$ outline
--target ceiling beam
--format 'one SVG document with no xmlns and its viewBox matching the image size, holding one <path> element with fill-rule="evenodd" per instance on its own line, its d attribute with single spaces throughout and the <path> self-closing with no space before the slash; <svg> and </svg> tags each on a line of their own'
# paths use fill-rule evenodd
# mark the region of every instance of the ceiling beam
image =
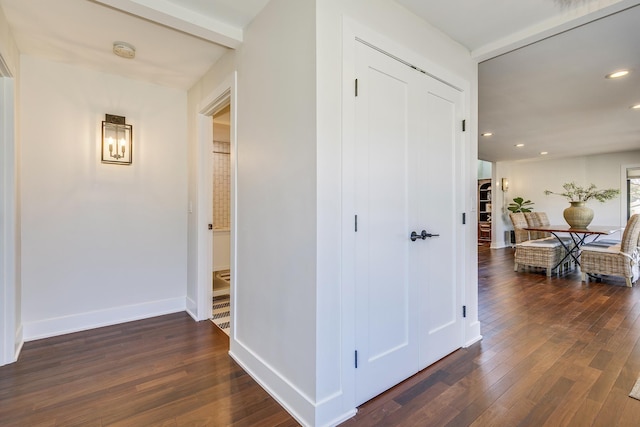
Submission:
<svg viewBox="0 0 640 427">
<path fill-rule="evenodd" d="M 242 42 L 244 33 L 242 29 L 211 18 L 179 6 L 172 2 L 164 0 L 94 0 L 99 3 L 182 32 L 235 50 Z"/>
<path fill-rule="evenodd" d="M 594 9 L 594 5 L 586 4 L 568 12 L 557 16 L 523 29 L 518 32 L 492 42 L 471 52 L 471 56 L 479 62 L 490 59 L 558 34 L 607 16 L 640 4 L 640 0 L 600 0 L 601 7 Z"/>
</svg>

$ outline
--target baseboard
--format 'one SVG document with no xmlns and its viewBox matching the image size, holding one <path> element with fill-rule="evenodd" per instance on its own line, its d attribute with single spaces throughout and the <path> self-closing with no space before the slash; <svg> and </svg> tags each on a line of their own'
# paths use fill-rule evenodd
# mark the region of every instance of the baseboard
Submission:
<svg viewBox="0 0 640 427">
<path fill-rule="evenodd" d="M 197 304 L 192 298 L 188 297 L 186 299 L 186 313 L 196 321 L 200 321 L 199 320 L 196 314 L 197 312 Z"/>
<path fill-rule="evenodd" d="M 303 393 L 281 375 L 260 357 L 248 348 L 232 338 L 230 345 L 229 355 L 268 393 L 297 421 L 304 426 L 314 426 L 315 410 L 312 400 Z"/>
<path fill-rule="evenodd" d="M 181 297 L 125 306 L 47 319 L 24 324 L 24 341 L 29 341 L 106 326 L 163 315 L 178 312 L 185 311 L 186 301 L 185 297 Z"/>
<path fill-rule="evenodd" d="M 20 324 L 16 331 L 15 338 L 15 345 L 14 349 L 15 353 L 14 360 L 17 361 L 18 359 L 24 344 L 24 340 L 23 336 L 24 332 L 24 329 L 22 324 Z"/>
<path fill-rule="evenodd" d="M 490 246 L 490 249 L 499 249 L 509 247 L 511 247 L 511 244 L 504 242 L 499 243 L 495 242 L 492 242 Z"/>
<path fill-rule="evenodd" d="M 479 321 L 475 321 L 469 325 L 467 329 L 467 336 L 472 337 L 467 339 L 463 346 L 466 348 L 482 339 L 481 330 L 481 324 Z"/>
<path fill-rule="evenodd" d="M 232 339 L 230 343 L 231 348 L 229 354 L 240 366 L 300 424 L 304 426 L 330 427 L 335 426 L 353 417 L 357 411 L 355 407 L 344 411 L 343 393 L 339 391 L 317 402 L 313 402 L 311 398 L 306 395 L 294 385 L 281 375 L 260 357 L 241 343 Z"/>
</svg>

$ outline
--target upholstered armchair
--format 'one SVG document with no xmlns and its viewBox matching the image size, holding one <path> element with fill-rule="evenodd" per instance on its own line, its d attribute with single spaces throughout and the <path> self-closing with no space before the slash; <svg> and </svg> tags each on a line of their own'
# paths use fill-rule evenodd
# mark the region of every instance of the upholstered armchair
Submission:
<svg viewBox="0 0 640 427">
<path fill-rule="evenodd" d="M 529 227 L 536 227 L 545 225 L 549 225 L 549 221 L 546 213 L 540 212 L 528 212 L 524 214 L 526 222 Z M 529 231 L 530 240 L 534 240 L 552 237 L 551 233 L 547 232 L 537 231 Z"/>
<path fill-rule="evenodd" d="M 617 244 L 611 241 L 607 242 L 612 245 L 595 242 L 582 246 L 580 259 L 582 275 L 582 281 L 587 282 L 590 275 L 608 275 L 624 277 L 628 287 L 632 287 L 640 275 L 639 261 L 640 255 L 638 247 L 640 234 L 640 214 L 634 214 L 627 222 L 621 241 Z"/>
<path fill-rule="evenodd" d="M 550 276 L 565 256 L 566 252 L 560 243 L 555 238 L 529 239 L 529 232 L 525 229 L 528 225 L 524 213 L 510 213 L 510 218 L 514 227 L 514 231 L 516 238 L 516 248 L 514 258 L 514 271 L 518 271 L 520 266 L 537 267 L 546 269 L 547 276 Z"/>
</svg>

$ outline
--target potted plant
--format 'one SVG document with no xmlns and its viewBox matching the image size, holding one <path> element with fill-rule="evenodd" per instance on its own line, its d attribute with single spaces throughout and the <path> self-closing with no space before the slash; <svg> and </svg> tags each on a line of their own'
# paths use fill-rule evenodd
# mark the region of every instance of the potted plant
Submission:
<svg viewBox="0 0 640 427">
<path fill-rule="evenodd" d="M 530 212 L 534 209 L 531 207 L 534 203 L 521 197 L 517 197 L 508 205 L 507 209 L 511 212 L 515 213 L 520 212 L 527 213 L 525 212 Z"/>
<path fill-rule="evenodd" d="M 545 195 L 554 194 L 566 197 L 571 206 L 563 211 L 563 215 L 567 223 L 573 228 L 587 228 L 593 218 L 593 210 L 585 206 L 586 202 L 593 199 L 603 203 L 614 198 L 620 193 L 619 189 L 610 189 L 598 190 L 595 184 L 591 184 L 586 188 L 571 182 L 563 185 L 565 191 L 561 193 L 553 192 L 549 190 L 544 191 Z"/>
</svg>

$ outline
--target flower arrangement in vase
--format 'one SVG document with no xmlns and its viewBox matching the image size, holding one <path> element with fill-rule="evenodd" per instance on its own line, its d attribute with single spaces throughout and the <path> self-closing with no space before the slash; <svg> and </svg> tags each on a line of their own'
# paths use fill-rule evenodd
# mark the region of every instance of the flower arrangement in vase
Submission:
<svg viewBox="0 0 640 427">
<path fill-rule="evenodd" d="M 567 198 L 571 206 L 563 211 L 563 215 L 567 223 L 573 228 L 587 228 L 593 218 L 593 210 L 585 206 L 586 202 L 593 199 L 603 203 L 614 198 L 620 193 L 619 189 L 610 189 L 598 190 L 594 184 L 590 184 L 587 188 L 578 185 L 573 182 L 563 184 L 564 192 L 561 193 L 553 192 L 549 190 L 544 191 L 545 195 L 553 194 L 562 196 Z"/>
</svg>

